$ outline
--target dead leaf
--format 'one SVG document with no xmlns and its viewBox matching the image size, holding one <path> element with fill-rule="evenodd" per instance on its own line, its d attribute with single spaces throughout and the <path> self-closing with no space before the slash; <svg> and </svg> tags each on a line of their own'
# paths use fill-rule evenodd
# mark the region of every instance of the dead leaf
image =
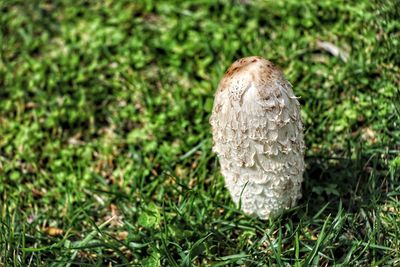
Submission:
<svg viewBox="0 0 400 267">
<path fill-rule="evenodd" d="M 361 138 L 364 140 L 371 142 L 373 144 L 377 143 L 376 132 L 372 130 L 373 129 L 367 127 L 362 129 L 362 133 Z"/>
<path fill-rule="evenodd" d="M 33 196 L 34 197 L 39 198 L 43 197 L 44 193 L 41 191 L 37 189 L 33 188 L 31 189 Z"/>
<path fill-rule="evenodd" d="M 123 232 L 119 232 L 117 236 L 118 239 L 122 241 L 126 239 L 128 236 L 128 232 L 126 231 L 121 231 Z"/>
<path fill-rule="evenodd" d="M 62 235 L 64 232 L 65 231 L 61 229 L 56 227 L 48 227 L 44 229 L 44 231 L 47 235 L 51 236 L 55 236 Z"/>
</svg>

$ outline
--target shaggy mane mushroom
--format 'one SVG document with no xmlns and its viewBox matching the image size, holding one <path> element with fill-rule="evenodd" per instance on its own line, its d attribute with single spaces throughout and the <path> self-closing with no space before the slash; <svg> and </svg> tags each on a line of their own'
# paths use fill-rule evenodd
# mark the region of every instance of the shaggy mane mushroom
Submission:
<svg viewBox="0 0 400 267">
<path fill-rule="evenodd" d="M 214 104 L 210 120 L 213 136 L 213 151 L 218 155 L 222 173 L 225 179 L 225 184 L 229 191 L 233 200 L 237 205 L 241 202 L 241 208 L 246 214 L 255 215 L 262 219 L 274 218 L 286 209 L 294 206 L 301 195 L 301 185 L 304 168 L 304 152 L 303 129 L 300 113 L 300 105 L 293 92 L 291 85 L 285 78 L 281 70 L 275 66 L 269 61 L 257 56 L 253 56 L 240 59 L 234 62 L 227 71 L 221 81 L 215 95 Z"/>
</svg>

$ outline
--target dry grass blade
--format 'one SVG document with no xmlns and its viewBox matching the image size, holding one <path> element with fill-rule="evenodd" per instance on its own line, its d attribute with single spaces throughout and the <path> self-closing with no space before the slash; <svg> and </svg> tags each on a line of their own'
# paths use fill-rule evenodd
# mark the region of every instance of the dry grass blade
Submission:
<svg viewBox="0 0 400 267">
<path fill-rule="evenodd" d="M 336 57 L 339 57 L 343 62 L 347 62 L 347 61 L 349 57 L 349 53 L 340 48 L 334 44 L 330 42 L 324 41 L 319 41 L 318 39 L 317 44 L 317 46 L 318 48 L 328 52 L 329 53 Z"/>
</svg>

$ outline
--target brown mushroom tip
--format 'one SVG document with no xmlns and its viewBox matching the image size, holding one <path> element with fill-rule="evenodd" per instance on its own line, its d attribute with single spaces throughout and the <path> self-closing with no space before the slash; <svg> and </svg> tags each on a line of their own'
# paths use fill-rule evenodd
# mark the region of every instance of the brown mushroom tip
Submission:
<svg viewBox="0 0 400 267">
<path fill-rule="evenodd" d="M 272 62 L 263 58 L 260 56 L 251 56 L 247 57 L 241 58 L 235 61 L 228 69 L 225 76 L 230 76 L 237 72 L 246 68 L 247 67 L 253 66 L 255 65 L 262 66 L 273 69 L 276 69 Z"/>
<path fill-rule="evenodd" d="M 217 92 L 222 91 L 230 86 L 228 85 L 238 79 L 242 79 L 246 76 L 250 76 L 256 82 L 263 84 L 270 83 L 281 77 L 283 75 L 281 70 L 270 61 L 260 56 L 249 56 L 237 60 L 229 67 L 221 81 Z"/>
</svg>

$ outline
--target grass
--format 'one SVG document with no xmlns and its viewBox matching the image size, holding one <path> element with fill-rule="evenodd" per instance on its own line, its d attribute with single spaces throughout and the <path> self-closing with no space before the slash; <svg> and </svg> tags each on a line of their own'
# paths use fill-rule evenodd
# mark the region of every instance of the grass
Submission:
<svg viewBox="0 0 400 267">
<path fill-rule="evenodd" d="M 0 1 L 0 266 L 191 266 L 400 266 L 400 60 L 400 2 L 396 1 L 247 1 Z M 235 59 L 250 55 L 261 55 L 280 65 L 301 101 L 307 149 L 302 198 L 298 206 L 276 219 L 264 222 L 244 215 L 232 203 L 219 170 L 217 157 L 211 151 L 212 142 L 208 120 L 216 87 L 225 70 Z M 318 48 L 317 40 L 331 42 L 350 54 L 346 62 Z"/>
</svg>

